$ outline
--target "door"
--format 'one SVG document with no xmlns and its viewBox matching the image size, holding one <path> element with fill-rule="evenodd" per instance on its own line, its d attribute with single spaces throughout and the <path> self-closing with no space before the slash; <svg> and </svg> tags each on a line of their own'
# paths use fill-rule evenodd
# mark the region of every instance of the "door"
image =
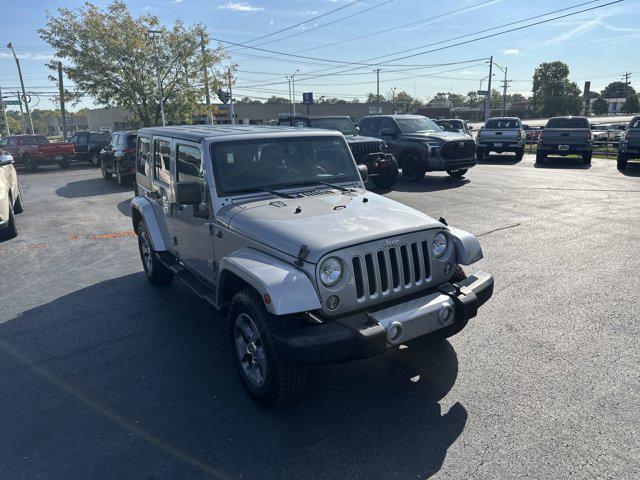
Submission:
<svg viewBox="0 0 640 480">
<path fill-rule="evenodd" d="M 394 120 L 390 118 L 383 118 L 379 125 L 379 138 L 385 141 L 389 148 L 392 154 L 398 158 L 401 152 L 398 146 L 400 135 L 399 136 L 400 131 Z"/>
<path fill-rule="evenodd" d="M 101 160 L 104 164 L 106 170 L 113 173 L 114 167 L 113 169 L 114 153 L 119 137 L 118 133 L 117 135 L 113 135 L 109 144 L 105 146 L 104 150 L 101 156 Z"/>
<path fill-rule="evenodd" d="M 150 190 L 146 192 L 146 196 L 151 202 L 154 209 L 154 213 L 161 228 L 167 246 L 172 252 L 177 253 L 176 243 L 176 239 L 174 235 L 174 220 L 171 214 L 171 207 L 173 200 L 173 195 L 171 183 L 172 139 L 164 137 L 154 137 L 152 145 L 153 149 L 152 164 L 151 172 L 152 174 Z"/>
<path fill-rule="evenodd" d="M 74 145 L 75 151 L 77 156 L 82 159 L 86 159 L 88 156 L 88 149 L 89 133 L 79 133 L 77 137 L 77 144 Z"/>
<path fill-rule="evenodd" d="M 212 232 L 211 213 L 212 209 L 204 174 L 201 149 L 199 144 L 176 141 L 175 150 L 175 183 L 197 183 L 200 187 L 202 198 L 200 205 L 181 205 L 174 203 L 170 212 L 174 218 L 172 223 L 175 236 L 177 240 L 177 248 L 181 261 L 190 268 L 209 281 L 215 284 L 214 265 L 214 246 Z"/>
</svg>

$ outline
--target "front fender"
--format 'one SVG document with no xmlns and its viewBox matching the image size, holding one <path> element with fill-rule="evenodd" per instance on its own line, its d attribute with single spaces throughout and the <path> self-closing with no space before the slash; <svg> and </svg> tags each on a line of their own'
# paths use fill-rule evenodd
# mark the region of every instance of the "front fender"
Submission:
<svg viewBox="0 0 640 480">
<path fill-rule="evenodd" d="M 140 220 L 144 220 L 146 226 L 149 233 L 153 249 L 158 252 L 169 250 L 165 242 L 161 231 L 157 221 L 153 207 L 147 198 L 136 196 L 131 202 L 131 208 L 133 227 L 137 234 L 137 226 Z"/>
<path fill-rule="evenodd" d="M 256 290 L 263 299 L 267 293 L 272 301 L 265 306 L 269 312 L 276 315 L 283 315 L 304 312 L 321 308 L 317 293 L 308 277 L 299 269 L 288 263 L 260 251 L 250 248 L 243 248 L 222 259 L 219 266 L 218 297 L 218 304 L 224 303 L 223 292 L 225 287 L 220 283 L 224 278 L 225 272 L 233 273 Z"/>
<path fill-rule="evenodd" d="M 472 264 L 484 258 L 481 246 L 477 238 L 470 233 L 456 228 L 449 227 L 449 231 L 453 237 L 456 253 L 457 263 L 467 266 Z"/>
</svg>

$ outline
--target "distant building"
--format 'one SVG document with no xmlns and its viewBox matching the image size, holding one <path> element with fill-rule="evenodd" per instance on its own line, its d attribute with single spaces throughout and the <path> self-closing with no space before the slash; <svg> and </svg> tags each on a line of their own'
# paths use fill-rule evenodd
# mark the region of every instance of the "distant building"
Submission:
<svg viewBox="0 0 640 480">
<path fill-rule="evenodd" d="M 91 131 L 109 131 L 111 132 L 123 130 L 128 130 L 133 128 L 136 122 L 132 114 L 123 108 L 117 107 L 104 108 L 92 109 L 87 111 L 88 129 Z"/>
<path fill-rule="evenodd" d="M 87 116 L 71 113 L 67 113 L 66 117 L 67 137 L 78 131 L 88 130 Z M 47 118 L 47 134 L 50 136 L 62 136 L 62 120 L 61 115 L 49 115 Z"/>
</svg>

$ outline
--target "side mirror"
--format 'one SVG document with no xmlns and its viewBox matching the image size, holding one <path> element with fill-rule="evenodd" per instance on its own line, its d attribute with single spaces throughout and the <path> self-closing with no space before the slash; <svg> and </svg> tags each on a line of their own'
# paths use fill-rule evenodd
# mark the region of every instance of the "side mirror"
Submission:
<svg viewBox="0 0 640 480">
<path fill-rule="evenodd" d="M 396 133 L 391 129 L 383 129 L 380 131 L 380 135 L 383 137 L 395 137 L 396 135 Z"/>
<path fill-rule="evenodd" d="M 470 130 L 473 130 L 475 128 L 472 126 L 468 126 L 469 131 Z"/>
<path fill-rule="evenodd" d="M 365 165 L 358 165 L 358 170 L 362 179 L 363 182 L 366 182 L 368 179 L 368 167 Z"/>
<path fill-rule="evenodd" d="M 5 166 L 9 165 L 14 164 L 14 159 L 11 155 L 7 155 L 3 154 L 1 155 L 0 156 L 0 166 Z"/>
<path fill-rule="evenodd" d="M 175 184 L 175 203 L 182 205 L 199 205 L 202 201 L 201 184 L 194 182 L 179 182 Z"/>
</svg>

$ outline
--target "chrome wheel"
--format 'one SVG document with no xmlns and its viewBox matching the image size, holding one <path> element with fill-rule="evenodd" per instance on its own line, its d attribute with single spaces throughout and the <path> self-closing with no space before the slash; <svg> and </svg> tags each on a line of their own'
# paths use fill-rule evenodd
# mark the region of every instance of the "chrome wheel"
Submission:
<svg viewBox="0 0 640 480">
<path fill-rule="evenodd" d="M 234 335 L 236 350 L 241 367 L 246 378 L 252 385 L 259 388 L 263 386 L 266 380 L 267 372 L 267 362 L 265 350 L 257 327 L 253 320 L 245 313 L 240 313 L 236 318 L 235 322 Z"/>
<path fill-rule="evenodd" d="M 139 240 L 140 252 L 142 260 L 144 267 L 148 274 L 151 274 L 153 266 L 152 261 L 152 253 L 150 243 L 145 230 L 141 229 L 139 236 Z"/>
</svg>

